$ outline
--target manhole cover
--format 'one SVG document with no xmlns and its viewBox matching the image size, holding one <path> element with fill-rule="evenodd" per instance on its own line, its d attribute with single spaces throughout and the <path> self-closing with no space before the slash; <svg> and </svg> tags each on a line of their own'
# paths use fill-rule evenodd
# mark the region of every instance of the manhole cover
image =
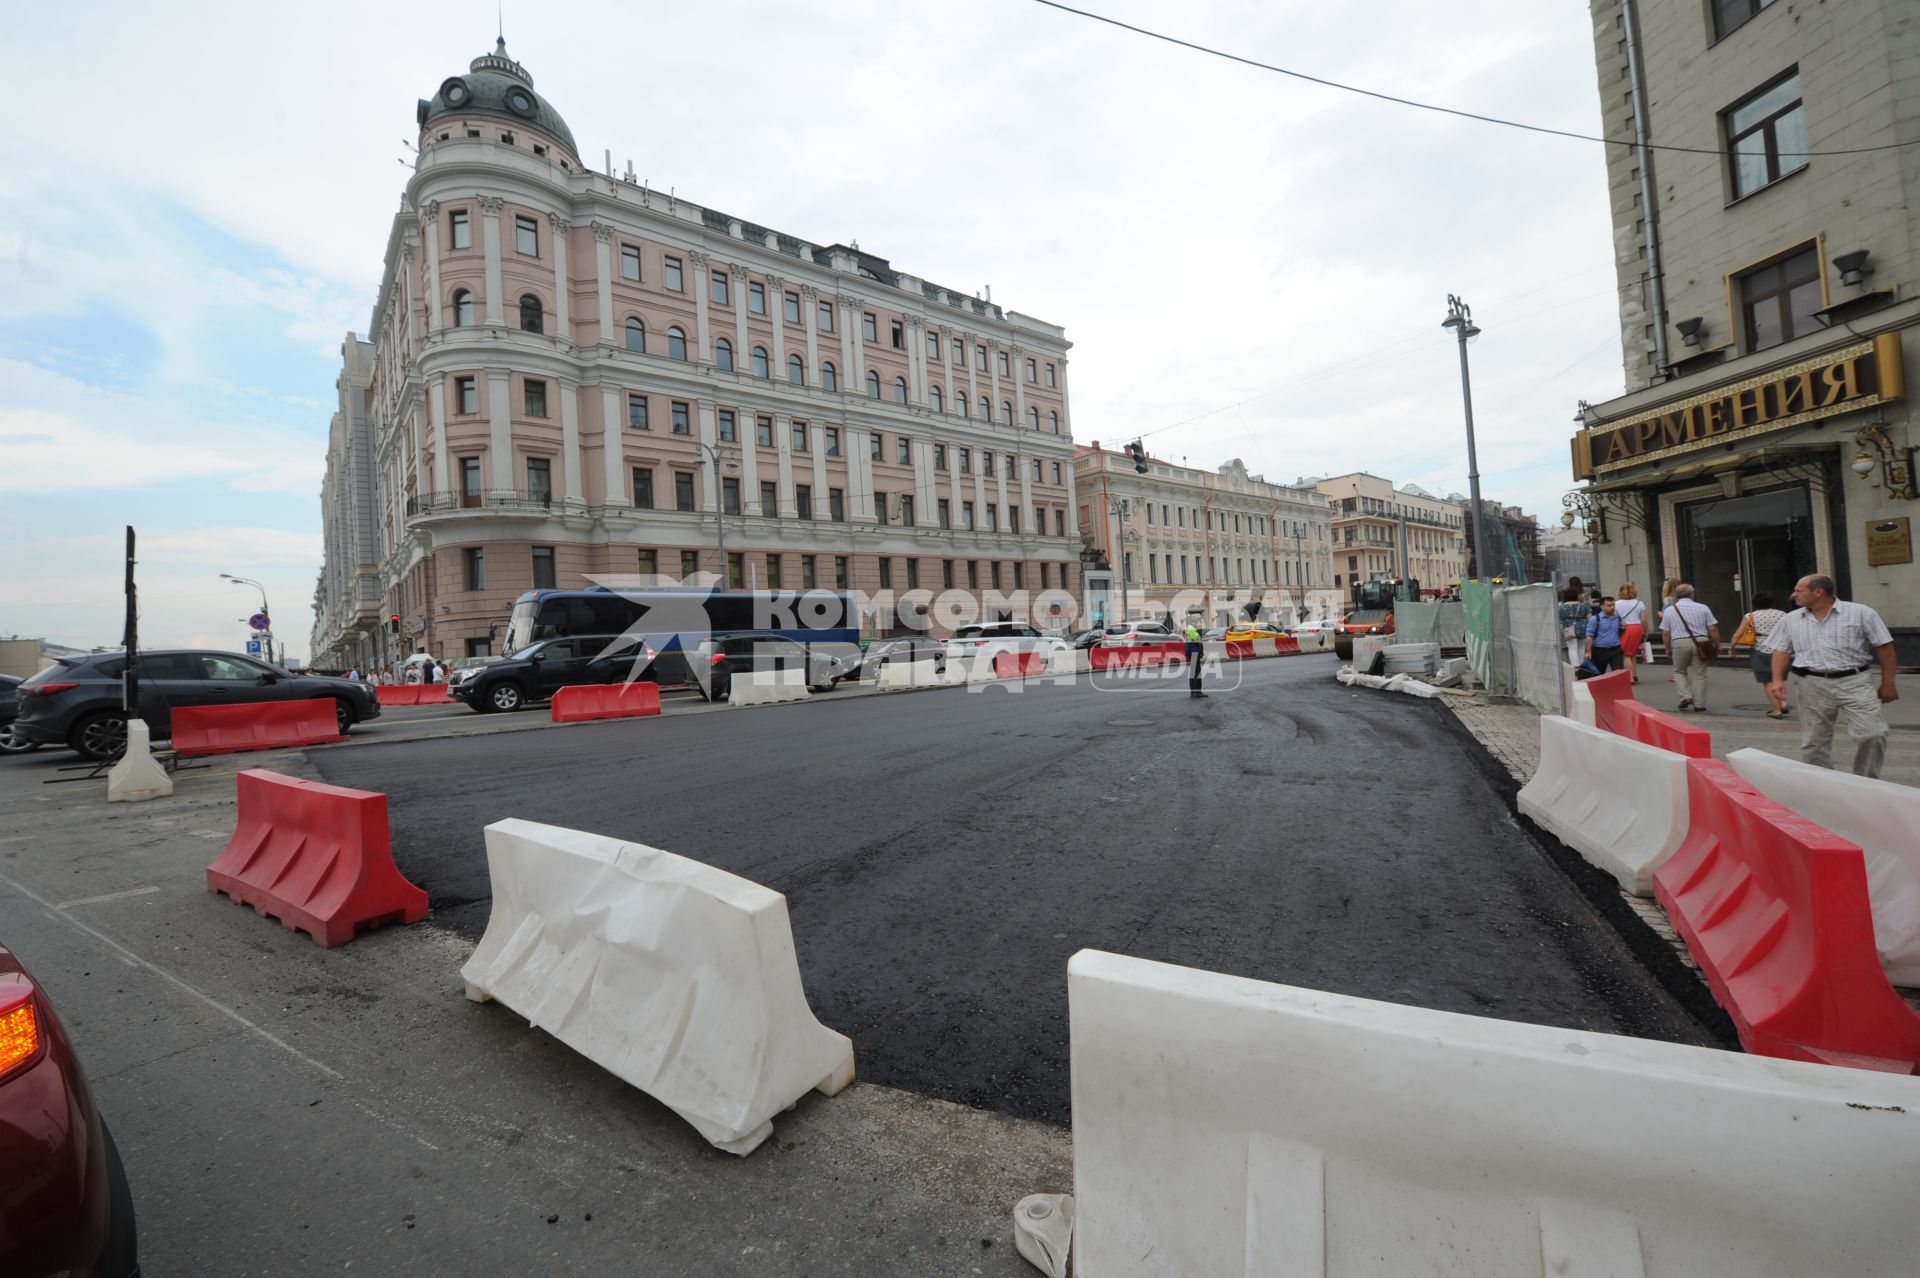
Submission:
<svg viewBox="0 0 1920 1278">
<path fill-rule="evenodd" d="M 1154 721 L 1145 719 L 1117 719 L 1108 721 L 1108 726 L 1125 727 L 1140 727 L 1153 726 Z"/>
</svg>

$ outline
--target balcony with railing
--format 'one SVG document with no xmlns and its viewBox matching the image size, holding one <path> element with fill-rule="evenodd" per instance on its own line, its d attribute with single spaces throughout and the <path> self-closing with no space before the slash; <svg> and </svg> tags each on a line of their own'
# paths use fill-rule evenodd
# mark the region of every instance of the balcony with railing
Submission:
<svg viewBox="0 0 1920 1278">
<path fill-rule="evenodd" d="M 408 496 L 404 506 L 406 518 L 462 514 L 469 511 L 494 515 L 522 515 L 543 518 L 556 505 L 550 489 L 499 489 L 474 492 L 436 492 Z"/>
</svg>

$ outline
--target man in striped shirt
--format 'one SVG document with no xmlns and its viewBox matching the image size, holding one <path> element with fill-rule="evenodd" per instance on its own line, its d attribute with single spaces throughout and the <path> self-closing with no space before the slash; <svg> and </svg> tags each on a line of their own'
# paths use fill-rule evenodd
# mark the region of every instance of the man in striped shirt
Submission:
<svg viewBox="0 0 1920 1278">
<path fill-rule="evenodd" d="M 1851 771 L 1860 776 L 1879 777 L 1889 732 L 1880 705 L 1897 699 L 1895 654 L 1890 631 L 1871 607 L 1837 600 L 1833 578 L 1818 573 L 1800 579 L 1791 596 L 1799 607 L 1776 624 L 1766 639 L 1773 653 L 1771 689 L 1784 705 L 1789 671 L 1799 677 L 1802 721 L 1801 756 L 1806 763 L 1829 768 L 1836 723 L 1843 720 L 1856 748 Z M 1870 672 L 1878 665 L 1877 680 Z"/>
</svg>

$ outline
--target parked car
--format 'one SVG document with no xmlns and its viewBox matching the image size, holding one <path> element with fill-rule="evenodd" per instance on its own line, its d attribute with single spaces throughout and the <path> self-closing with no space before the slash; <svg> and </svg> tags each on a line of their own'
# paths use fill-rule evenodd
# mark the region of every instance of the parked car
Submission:
<svg viewBox="0 0 1920 1278">
<path fill-rule="evenodd" d="M 1202 640 L 1206 642 L 1218 642 L 1223 641 L 1230 637 L 1230 631 L 1226 628 L 1216 627 L 1203 630 L 1201 634 Z"/>
<path fill-rule="evenodd" d="M 18 706 L 17 689 L 23 681 L 21 677 L 9 675 L 0 675 L 0 753 L 19 753 L 38 749 L 38 743 L 15 736 L 12 729 Z"/>
<path fill-rule="evenodd" d="M 868 647 L 862 657 L 857 674 L 858 679 L 877 678 L 880 670 L 890 663 L 905 663 L 915 661 L 933 661 L 936 671 L 944 672 L 946 665 L 946 647 L 944 641 L 930 636 L 912 636 L 903 638 L 877 640 Z"/>
<path fill-rule="evenodd" d="M 1108 626 L 1099 642 L 1101 646 L 1126 646 L 1180 642 L 1183 637 L 1159 621 L 1144 620 L 1113 624 Z"/>
<path fill-rule="evenodd" d="M 510 712 L 532 703 L 548 700 L 562 686 L 621 682 L 633 676 L 637 656 L 631 647 L 616 646 L 616 636 L 573 636 L 539 641 L 508 657 L 453 672 L 447 686 L 448 696 L 478 712 Z M 649 652 L 640 654 L 639 681 L 661 682 L 659 665 L 647 659 Z"/>
<path fill-rule="evenodd" d="M 993 622 L 959 627 L 945 643 L 947 659 L 973 659 L 984 656 L 988 661 L 1001 653 L 1042 653 L 1068 650 L 1066 639 L 1055 635 L 1047 635 L 1030 625 L 1012 622 Z"/>
<path fill-rule="evenodd" d="M 1289 628 L 1288 633 L 1296 637 L 1304 634 L 1335 633 L 1340 623 L 1337 619 L 1327 618 L 1318 620 L 1299 622 Z"/>
<path fill-rule="evenodd" d="M 1073 648 L 1082 650 L 1091 648 L 1097 645 L 1105 634 L 1105 629 L 1096 627 L 1081 632 L 1071 638 L 1070 643 Z"/>
<path fill-rule="evenodd" d="M 1287 634 L 1282 628 L 1265 621 L 1243 621 L 1227 629 L 1223 638 L 1229 641 L 1240 642 L 1258 639 L 1276 639 Z"/>
<path fill-rule="evenodd" d="M 139 1272 L 134 1204 L 126 1172 L 111 1135 L 96 1108 L 82 1068 L 45 993 L 10 951 L 0 946 L 0 1275 L 86 1275 L 92 1278 L 136 1278 Z"/>
<path fill-rule="evenodd" d="M 823 649 L 813 649 L 771 631 L 743 631 L 700 641 L 690 658 L 696 664 L 703 662 L 708 675 L 703 695 L 710 701 L 727 700 L 736 674 L 803 669 L 808 687 L 815 692 L 831 690 L 837 683 L 858 673 L 859 666 Z"/>
<path fill-rule="evenodd" d="M 172 712 L 181 708 L 275 701 L 331 699 L 341 733 L 381 713 L 372 684 L 339 678 L 293 674 L 253 657 L 216 651 L 167 649 L 140 651 L 140 713 L 155 740 L 170 738 Z M 66 746 L 95 762 L 116 758 L 125 748 L 127 714 L 123 710 L 124 651 L 61 658 L 20 685 L 14 732 L 35 743 Z"/>
</svg>

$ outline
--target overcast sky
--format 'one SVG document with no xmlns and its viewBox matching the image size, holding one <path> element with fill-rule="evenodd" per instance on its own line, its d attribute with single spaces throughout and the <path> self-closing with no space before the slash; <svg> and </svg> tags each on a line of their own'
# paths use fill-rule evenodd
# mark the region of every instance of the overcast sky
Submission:
<svg viewBox="0 0 1920 1278">
<path fill-rule="evenodd" d="M 704 0 L 692 5 L 506 2 L 507 41 L 597 168 L 605 149 L 655 187 L 818 243 L 854 240 L 902 270 L 1065 326 L 1071 341 L 1074 434 L 1111 445 L 1142 435 L 1154 454 L 1209 468 L 1236 456 L 1272 480 L 1361 469 L 1440 492 L 1467 488 L 1456 349 L 1440 325 L 1448 292 L 1462 294 L 1485 333 L 1471 348 L 1483 493 L 1556 520 L 1576 399 L 1605 400 L 1622 388 L 1602 148 L 1408 109 L 1207 57 L 1023 0 L 904 5 L 873 0 Z M 286 650 L 305 655 L 320 548 L 318 495 L 342 335 L 366 330 L 420 99 L 493 44 L 494 4 L 181 5 L 16 6 L 8 20 L 14 127 L 0 141 L 0 630 L 81 646 L 118 642 L 121 527 L 142 532 L 143 642 L 238 647 L 257 597 L 217 578 L 224 571 L 265 581 Z M 1411 98 L 1592 134 L 1599 126 L 1590 16 L 1580 0 L 1378 0 L 1365 6 L 1284 0 L 1086 0 L 1083 7 L 1262 61 Z"/>
</svg>

